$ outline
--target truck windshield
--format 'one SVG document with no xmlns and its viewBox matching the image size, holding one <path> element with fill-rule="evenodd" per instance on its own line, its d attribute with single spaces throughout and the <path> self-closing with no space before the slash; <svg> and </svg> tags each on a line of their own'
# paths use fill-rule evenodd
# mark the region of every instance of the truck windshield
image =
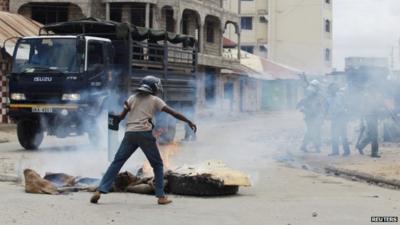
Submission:
<svg viewBox="0 0 400 225">
<path fill-rule="evenodd" d="M 70 38 L 35 38 L 33 39 L 23 39 L 18 42 L 14 55 L 14 59 L 12 71 L 15 73 L 32 73 L 44 71 L 49 72 L 74 73 L 79 72 L 79 67 L 77 58 L 76 43 L 76 39 Z"/>
</svg>

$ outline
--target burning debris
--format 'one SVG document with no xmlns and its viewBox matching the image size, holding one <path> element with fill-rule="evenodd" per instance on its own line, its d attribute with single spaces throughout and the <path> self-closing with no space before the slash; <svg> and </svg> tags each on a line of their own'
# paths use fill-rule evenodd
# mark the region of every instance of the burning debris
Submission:
<svg viewBox="0 0 400 225">
<path fill-rule="evenodd" d="M 185 166 L 178 168 L 174 171 L 170 171 L 167 176 L 169 191 L 174 194 L 202 196 L 229 195 L 238 193 L 239 186 L 249 187 L 251 184 L 249 177 L 243 173 L 229 168 L 223 163 L 219 161 L 209 161 L 197 165 L 189 166 Z"/>
<path fill-rule="evenodd" d="M 251 186 L 248 176 L 241 172 L 230 169 L 224 163 L 217 161 L 210 161 L 201 164 L 190 166 L 183 166 L 173 171 L 168 171 L 165 176 L 165 191 L 169 193 L 184 195 L 203 196 L 232 195 L 237 193 L 240 186 Z M 27 193 L 50 194 L 56 194 L 79 191 L 95 191 L 99 183 L 100 179 L 75 177 L 62 173 L 47 173 L 42 179 L 38 173 L 30 169 L 24 169 L 25 183 L 25 190 Z M 136 176 L 129 172 L 118 173 L 118 175 L 112 187 L 112 192 L 127 192 L 143 194 L 153 194 L 155 189 L 152 177 L 144 177 Z"/>
</svg>

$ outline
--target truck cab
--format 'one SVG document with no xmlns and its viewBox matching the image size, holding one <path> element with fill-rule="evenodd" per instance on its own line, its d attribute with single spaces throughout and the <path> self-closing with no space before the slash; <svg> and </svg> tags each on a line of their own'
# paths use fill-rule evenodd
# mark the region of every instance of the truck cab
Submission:
<svg viewBox="0 0 400 225">
<path fill-rule="evenodd" d="M 102 109 L 105 100 L 108 95 L 108 88 L 112 82 L 111 71 L 113 48 L 110 39 L 80 35 L 66 35 L 60 36 L 52 35 L 19 38 L 14 51 L 12 70 L 9 76 L 9 117 L 17 123 L 18 140 L 25 149 L 37 149 L 42 142 L 45 131 L 49 135 L 54 135 L 61 138 L 73 135 L 80 135 L 88 132 L 90 137 L 94 137 L 93 126 L 89 126 Z"/>
</svg>

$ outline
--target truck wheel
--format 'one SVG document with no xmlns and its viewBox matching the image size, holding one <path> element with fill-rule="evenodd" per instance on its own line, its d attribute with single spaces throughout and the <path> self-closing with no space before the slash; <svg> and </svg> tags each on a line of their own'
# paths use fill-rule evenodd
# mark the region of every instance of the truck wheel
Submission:
<svg viewBox="0 0 400 225">
<path fill-rule="evenodd" d="M 43 140 L 44 136 L 44 132 L 42 131 L 39 123 L 35 121 L 31 120 L 22 120 L 17 123 L 17 132 L 18 140 L 21 146 L 25 148 L 27 150 L 34 150 L 38 149 Z"/>
<path fill-rule="evenodd" d="M 174 194 L 182 195 L 201 196 L 212 196 L 229 195 L 233 195 L 237 193 L 239 189 L 239 187 L 235 185 L 230 186 L 226 186 L 222 185 L 222 183 L 212 179 L 206 176 L 187 176 L 179 174 L 171 173 L 167 175 L 167 179 L 168 183 L 167 190 Z"/>
</svg>

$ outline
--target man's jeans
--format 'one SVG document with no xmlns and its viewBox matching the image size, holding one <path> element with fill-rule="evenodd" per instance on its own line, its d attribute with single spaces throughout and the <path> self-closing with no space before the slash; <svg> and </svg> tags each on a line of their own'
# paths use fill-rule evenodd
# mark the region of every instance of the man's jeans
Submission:
<svg viewBox="0 0 400 225">
<path fill-rule="evenodd" d="M 163 164 L 156 142 L 156 140 L 153 136 L 151 131 L 147 131 L 143 132 L 126 132 L 121 144 L 117 152 L 113 161 L 107 170 L 103 178 L 102 179 L 98 190 L 103 193 L 108 193 L 111 187 L 113 182 L 123 165 L 136 150 L 139 146 L 140 147 L 149 161 L 153 169 L 155 177 L 155 193 L 157 197 L 163 197 L 165 194 L 163 188 Z"/>
</svg>

